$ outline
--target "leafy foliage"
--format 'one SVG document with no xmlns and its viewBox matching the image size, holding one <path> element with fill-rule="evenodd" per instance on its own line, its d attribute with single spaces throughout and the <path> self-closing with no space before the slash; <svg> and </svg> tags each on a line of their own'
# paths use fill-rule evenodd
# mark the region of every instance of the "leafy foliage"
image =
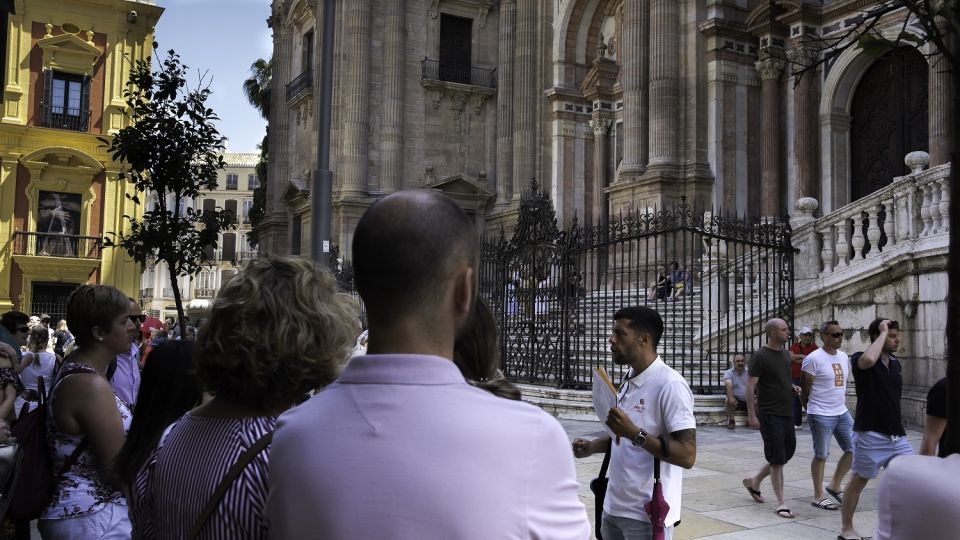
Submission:
<svg viewBox="0 0 960 540">
<path fill-rule="evenodd" d="M 118 178 L 132 182 L 137 193 L 127 197 L 138 204 L 149 203 L 141 219 L 125 214 L 130 224 L 130 232 L 105 238 L 105 246 L 124 249 L 137 263 L 146 264 L 149 259 L 167 263 L 182 328 L 183 308 L 177 277 L 197 273 L 211 262 L 220 232 L 236 227 L 236 216 L 222 209 L 206 212 L 192 208 L 190 203 L 203 191 L 217 188 L 217 173 L 224 168 L 224 139 L 213 124 L 219 117 L 205 104 L 212 92 L 201 77 L 199 89 L 190 89 L 187 84 L 188 69 L 174 50 L 169 50 L 160 70 L 152 71 L 150 62 L 141 59 L 135 62 L 124 97 L 131 124 L 109 139 L 100 138 L 112 158 L 123 165 L 124 170 Z"/>
<path fill-rule="evenodd" d="M 252 64 L 250 70 L 251 76 L 243 82 L 243 91 L 249 102 L 260 112 L 261 116 L 269 121 L 270 105 L 272 85 L 272 56 L 270 60 L 258 59 Z M 261 154 L 255 169 L 259 182 L 258 186 L 253 193 L 253 203 L 248 215 L 252 228 L 247 234 L 248 245 L 255 247 L 259 242 L 259 234 L 258 225 L 265 216 L 266 194 L 266 188 L 268 180 L 268 159 L 269 151 L 268 147 L 269 127 L 268 123 L 267 133 L 264 137 L 260 146 Z"/>
</svg>

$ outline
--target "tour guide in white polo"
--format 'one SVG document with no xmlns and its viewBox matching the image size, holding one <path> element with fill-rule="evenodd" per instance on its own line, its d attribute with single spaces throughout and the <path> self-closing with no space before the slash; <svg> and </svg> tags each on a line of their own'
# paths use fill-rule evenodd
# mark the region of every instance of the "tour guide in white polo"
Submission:
<svg viewBox="0 0 960 540">
<path fill-rule="evenodd" d="M 688 384 L 679 373 L 663 362 L 655 351 L 664 329 L 662 318 L 655 310 L 642 306 L 621 308 L 614 316 L 615 322 L 609 341 L 614 362 L 619 365 L 629 365 L 630 369 L 618 395 L 618 407 L 610 411 L 606 424 L 622 439 L 612 446 L 608 486 L 604 503 L 601 530 L 604 540 L 619 540 L 650 539 L 652 530 L 650 520 L 644 509 L 653 492 L 654 457 L 662 459 L 661 478 L 665 500 L 671 506 L 665 520 L 665 538 L 671 538 L 673 526 L 681 516 L 682 467 L 689 469 L 694 465 L 696 454 L 696 426 L 693 410 L 693 396 Z M 579 458 L 602 452 L 610 445 L 610 437 L 603 437 L 590 441 L 575 439 L 573 443 L 574 455 Z"/>
</svg>

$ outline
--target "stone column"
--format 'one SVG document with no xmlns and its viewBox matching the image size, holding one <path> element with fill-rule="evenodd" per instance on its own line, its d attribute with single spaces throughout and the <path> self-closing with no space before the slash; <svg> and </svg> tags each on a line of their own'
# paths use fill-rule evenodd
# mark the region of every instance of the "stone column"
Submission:
<svg viewBox="0 0 960 540">
<path fill-rule="evenodd" d="M 497 111 L 496 171 L 497 205 L 509 203 L 513 189 L 512 182 L 513 168 L 513 112 L 514 98 L 513 85 L 514 79 L 513 60 L 515 37 L 516 5 L 514 0 L 505 0 L 500 3 L 499 22 L 499 29 Z"/>
<path fill-rule="evenodd" d="M 796 158 L 796 167 L 798 179 L 798 199 L 808 197 L 819 201 L 820 167 L 819 138 L 818 130 L 819 120 L 819 101 L 817 73 L 815 69 L 803 74 L 797 83 L 794 92 L 794 151 Z M 791 49 L 788 53 L 789 60 L 796 66 L 795 72 L 813 64 L 817 59 L 817 52 L 801 45 Z"/>
<path fill-rule="evenodd" d="M 649 165 L 676 165 L 678 161 L 678 146 L 680 91 L 679 21 L 679 3 L 674 0 L 652 0 L 650 4 L 650 27 L 651 31 L 650 48 L 650 73 L 649 98 L 650 110 L 649 133 Z"/>
<path fill-rule="evenodd" d="M 648 136 L 646 124 L 648 109 L 646 101 L 647 93 L 646 89 L 648 61 L 646 45 L 649 39 L 649 19 L 648 4 L 644 2 L 628 1 L 624 4 L 623 27 L 623 43 L 620 49 L 622 76 L 624 113 L 623 120 L 624 143 L 622 162 L 620 166 L 621 174 L 628 175 L 642 172 L 647 162 Z"/>
<path fill-rule="evenodd" d="M 778 216 L 782 213 L 780 167 L 780 143 L 781 115 L 779 109 L 779 80 L 785 64 L 782 60 L 766 55 L 766 57 L 756 62 L 755 66 L 761 77 L 761 105 L 762 112 L 761 121 L 762 131 L 761 154 L 761 214 L 765 217 Z"/>
<path fill-rule="evenodd" d="M 347 52 L 347 61 L 349 68 L 345 70 L 343 139 L 341 195 L 346 196 L 352 194 L 357 195 L 365 192 L 368 175 L 368 154 L 369 114 L 369 90 L 371 11 L 370 0 L 355 0 L 345 3 L 344 18 L 346 27 L 344 48 Z"/>
<path fill-rule="evenodd" d="M 273 78 L 275 90 L 271 92 L 270 103 L 271 116 L 268 137 L 269 147 L 273 149 L 268 165 L 268 181 L 266 189 L 265 215 L 261 225 L 259 252 L 263 254 L 285 254 L 289 252 L 286 240 L 287 224 L 286 210 L 283 198 L 289 179 L 289 125 L 292 114 L 287 106 L 285 87 L 291 80 L 291 66 L 293 50 L 293 31 L 282 23 L 282 16 L 274 15 L 269 20 L 273 29 L 274 54 L 273 71 Z"/>
<path fill-rule="evenodd" d="M 609 161 L 609 138 L 608 133 L 613 121 L 606 118 L 596 118 L 589 121 L 594 135 L 593 182 L 592 200 L 593 198 L 592 213 L 586 223 L 593 225 L 606 223 L 608 205 L 605 190 L 609 181 L 607 170 L 607 165 Z"/>
<path fill-rule="evenodd" d="M 406 59 L 405 42 L 405 0 L 392 0 L 384 3 L 384 36 L 383 49 L 384 53 L 383 72 L 383 121 L 381 139 L 381 189 L 385 194 L 402 188 L 403 162 L 404 98 L 404 68 Z"/>
<path fill-rule="evenodd" d="M 949 60 L 940 53 L 931 56 L 928 60 L 929 69 L 928 80 L 928 142 L 930 157 L 930 165 L 934 166 L 950 162 L 952 142 L 954 136 L 953 127 L 952 74 Z M 948 35 L 947 40 L 956 39 Z M 907 149 L 912 152 L 917 149 Z"/>
<path fill-rule="evenodd" d="M 531 0 L 518 2 L 516 18 L 516 41 L 514 59 L 513 155 L 513 170 L 512 181 L 514 198 L 518 199 L 535 174 L 536 142 L 536 101 L 539 95 L 536 86 L 536 15 L 537 3 Z"/>
</svg>

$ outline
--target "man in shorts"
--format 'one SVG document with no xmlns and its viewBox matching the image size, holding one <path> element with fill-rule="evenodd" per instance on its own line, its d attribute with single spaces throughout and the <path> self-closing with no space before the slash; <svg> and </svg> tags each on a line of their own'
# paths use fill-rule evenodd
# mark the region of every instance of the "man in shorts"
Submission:
<svg viewBox="0 0 960 540">
<path fill-rule="evenodd" d="M 733 367 L 725 371 L 723 378 L 726 395 L 726 400 L 727 428 L 731 430 L 735 429 L 736 422 L 734 415 L 736 411 L 747 411 L 746 395 L 748 380 L 748 375 L 746 369 L 746 362 L 743 353 L 736 353 L 733 357 Z"/>
<path fill-rule="evenodd" d="M 752 396 L 757 389 L 757 400 L 747 400 L 749 426 L 754 429 L 760 429 L 764 446 L 764 452 L 767 464 L 763 466 L 755 477 L 743 479 L 743 485 L 758 504 L 764 502 L 759 489 L 761 482 L 769 474 L 777 502 L 776 516 L 788 519 L 796 517 L 784 503 L 783 488 L 784 482 L 783 467 L 792 457 L 796 448 L 795 428 L 792 419 L 792 397 L 801 390 L 791 382 L 791 354 L 784 348 L 791 332 L 785 320 L 775 318 L 766 323 L 767 344 L 753 353 L 749 365 L 747 395 Z"/>
<path fill-rule="evenodd" d="M 860 496 L 868 481 L 877 477 L 881 468 L 886 467 L 895 456 L 914 454 L 913 448 L 907 440 L 901 417 L 902 372 L 900 363 L 893 354 L 899 347 L 899 326 L 897 322 L 886 319 L 876 319 L 869 325 L 868 332 L 872 342 L 865 352 L 854 354 L 851 358 L 851 368 L 856 386 L 857 402 L 854 426 L 855 436 L 854 446 L 853 473 L 842 496 L 842 518 L 841 539 L 862 538 L 853 527 L 853 518 Z"/>
<path fill-rule="evenodd" d="M 843 329 L 837 321 L 830 320 L 822 324 L 820 328 L 822 347 L 808 354 L 802 363 L 801 400 L 806 408 L 814 449 L 814 457 L 811 462 L 811 473 L 814 489 L 814 500 L 811 504 L 818 508 L 828 510 L 839 510 L 838 503 L 842 503 L 842 480 L 850 469 L 853 457 L 853 420 L 846 406 L 846 392 L 850 366 L 848 355 L 839 349 L 843 339 Z M 835 503 L 825 496 L 823 482 L 825 464 L 828 457 L 831 438 L 835 438 L 843 452 L 830 483 L 825 490 L 838 501 Z"/>
</svg>

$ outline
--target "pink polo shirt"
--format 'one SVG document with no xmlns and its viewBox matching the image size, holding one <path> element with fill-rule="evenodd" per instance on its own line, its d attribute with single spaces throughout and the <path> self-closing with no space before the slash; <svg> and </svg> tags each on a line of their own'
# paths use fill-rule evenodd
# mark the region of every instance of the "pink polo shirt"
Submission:
<svg viewBox="0 0 960 540">
<path fill-rule="evenodd" d="M 271 448 L 270 492 L 266 509 L 273 539 L 316 537 L 330 539 L 386 538 L 420 540 L 427 538 L 488 539 L 588 539 L 591 533 L 585 510 L 577 497 L 578 484 L 568 437 L 556 420 L 533 405 L 499 398 L 467 384 L 453 362 L 442 357 L 415 355 L 366 355 L 353 358 L 337 382 L 280 418 Z"/>
</svg>

